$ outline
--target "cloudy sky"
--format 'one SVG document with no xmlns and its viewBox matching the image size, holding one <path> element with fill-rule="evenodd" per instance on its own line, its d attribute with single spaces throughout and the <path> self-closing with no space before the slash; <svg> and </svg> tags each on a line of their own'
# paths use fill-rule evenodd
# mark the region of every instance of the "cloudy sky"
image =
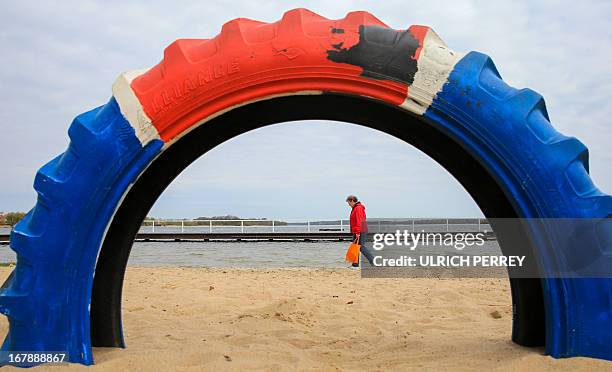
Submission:
<svg viewBox="0 0 612 372">
<path fill-rule="evenodd" d="M 602 191 L 612 192 L 612 106 L 607 102 L 612 96 L 612 33 L 609 28 L 612 8 L 610 1 L 412 1 L 408 0 L 307 2 L 252 0 L 180 2 L 155 1 L 137 2 L 85 1 L 22 1 L 2 2 L 0 14 L 0 147 L 1 159 L 0 211 L 29 210 L 37 197 L 31 186 L 37 169 L 68 146 L 67 128 L 75 115 L 107 102 L 112 82 L 119 72 L 154 65 L 161 59 L 164 47 L 177 38 L 208 38 L 216 35 L 225 21 L 241 16 L 271 22 L 279 20 L 284 10 L 304 6 L 329 18 L 342 18 L 349 10 L 368 10 L 393 28 L 404 29 L 413 24 L 430 25 L 456 51 L 478 50 L 492 57 L 505 80 L 515 87 L 532 87 L 545 96 L 552 122 L 561 132 L 578 137 L 590 148 L 591 175 Z M 480 211 L 461 186 L 438 165 L 412 147 L 385 134 L 351 124 L 311 121 L 281 124 L 253 131 L 222 144 L 195 162 L 165 192 L 150 213 L 155 216 L 173 218 L 233 214 L 245 217 L 324 218 L 343 216 L 348 212 L 343 201 L 347 193 L 356 193 L 366 202 L 369 216 L 480 216 Z"/>
</svg>

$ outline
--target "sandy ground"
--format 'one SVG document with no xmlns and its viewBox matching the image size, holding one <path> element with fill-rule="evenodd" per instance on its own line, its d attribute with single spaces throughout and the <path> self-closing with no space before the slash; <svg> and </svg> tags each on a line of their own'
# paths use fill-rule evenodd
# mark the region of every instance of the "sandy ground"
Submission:
<svg viewBox="0 0 612 372">
<path fill-rule="evenodd" d="M 510 342 L 511 310 L 509 287 L 506 279 L 361 279 L 356 270 L 302 269 L 256 269 L 139 268 L 131 267 L 127 271 L 123 304 L 127 349 L 94 348 L 96 365 L 87 369 L 92 371 L 211 370 L 412 370 L 612 370 L 612 362 L 583 358 L 558 360 L 542 355 L 544 349 L 527 349 Z M 78 365 L 38 367 L 34 370 L 86 369 Z M 2 317 L 0 332 L 6 333 L 7 321 Z M 10 269 L 0 268 L 1 279 L 7 276 Z"/>
</svg>

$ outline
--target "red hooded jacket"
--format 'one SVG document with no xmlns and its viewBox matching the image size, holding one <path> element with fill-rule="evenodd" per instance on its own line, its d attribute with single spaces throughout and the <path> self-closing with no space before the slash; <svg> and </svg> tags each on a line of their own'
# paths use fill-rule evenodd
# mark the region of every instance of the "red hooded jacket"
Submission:
<svg viewBox="0 0 612 372">
<path fill-rule="evenodd" d="M 365 206 L 361 202 L 357 202 L 353 207 L 350 216 L 350 225 L 351 233 L 358 234 L 363 232 L 367 232 L 366 215 L 365 210 Z"/>
</svg>

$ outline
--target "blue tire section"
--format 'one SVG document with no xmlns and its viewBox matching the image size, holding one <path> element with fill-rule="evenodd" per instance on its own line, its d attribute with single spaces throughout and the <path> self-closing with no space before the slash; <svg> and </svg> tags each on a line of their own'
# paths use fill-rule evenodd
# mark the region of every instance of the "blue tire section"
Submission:
<svg viewBox="0 0 612 372">
<path fill-rule="evenodd" d="M 89 330 L 89 308 L 96 258 L 107 226 L 124 192 L 161 149 L 163 142 L 159 140 L 153 141 L 143 148 L 136 137 L 133 129 L 122 115 L 114 98 L 105 105 L 80 115 L 74 120 L 68 132 L 71 141 L 67 150 L 40 168 L 35 178 L 34 187 L 38 194 L 37 204 L 14 228 L 10 236 L 11 247 L 17 254 L 17 266 L 0 292 L 0 311 L 9 318 L 9 331 L 1 350 L 24 351 L 49 351 L 68 352 L 68 361 L 89 364 L 93 363 Z"/>
<path fill-rule="evenodd" d="M 443 89 L 424 116 L 441 126 L 452 136 L 473 151 L 479 151 L 474 154 L 497 179 L 498 184 L 506 186 L 505 192 L 514 203 L 514 207 L 521 218 L 609 218 L 612 214 L 612 197 L 599 191 L 588 176 L 588 150 L 578 139 L 560 134 L 550 124 L 543 97 L 529 89 L 516 89 L 505 84 L 490 58 L 484 54 L 471 52 L 458 62 Z M 541 279 L 544 293 L 546 326 L 546 353 L 554 357 L 585 356 L 612 359 L 612 279 L 604 278 L 588 279 L 580 278 L 558 279 L 560 278 Z M 556 252 L 541 245 L 537 253 L 543 276 L 550 275 L 554 272 Z M 612 255 L 612 247 L 607 246 L 607 253 Z"/>
</svg>

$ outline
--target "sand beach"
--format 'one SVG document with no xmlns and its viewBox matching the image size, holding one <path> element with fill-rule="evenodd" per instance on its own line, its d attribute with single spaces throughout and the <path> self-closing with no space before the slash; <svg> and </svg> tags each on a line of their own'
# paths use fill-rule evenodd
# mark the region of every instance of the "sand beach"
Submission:
<svg viewBox="0 0 612 372">
<path fill-rule="evenodd" d="M 362 279 L 357 269 L 249 269 L 163 268 L 128 267 L 124 290 L 124 327 L 127 349 L 94 348 L 96 364 L 87 371 L 218 370 L 377 370 L 513 370 L 517 368 L 536 370 L 575 370 L 612 369 L 612 362 L 584 358 L 556 359 L 542 355 L 543 350 L 520 347 L 510 342 L 511 310 L 509 287 L 506 279 Z M 37 366 L 35 370 L 86 370 L 82 365 Z M 0 273 L 3 281 L 12 269 L 2 266 Z M 6 333 L 7 320 L 1 317 L 0 332 Z"/>
</svg>

